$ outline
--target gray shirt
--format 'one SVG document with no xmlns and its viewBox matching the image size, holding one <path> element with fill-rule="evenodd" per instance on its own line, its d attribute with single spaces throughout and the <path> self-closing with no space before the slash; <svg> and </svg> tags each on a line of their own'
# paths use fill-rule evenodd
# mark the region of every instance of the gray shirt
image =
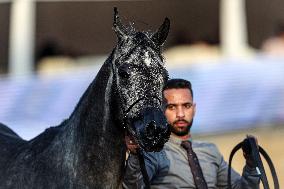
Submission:
<svg viewBox="0 0 284 189">
<path fill-rule="evenodd" d="M 151 182 L 151 189 L 166 189 L 195 188 L 193 177 L 188 163 L 186 151 L 180 145 L 182 141 L 178 138 L 171 136 L 169 141 L 165 145 L 164 149 L 160 152 L 144 153 L 145 164 L 148 175 Z M 212 143 L 196 141 L 192 141 L 192 147 L 198 158 L 205 179 L 207 183 L 208 188 L 213 189 L 221 188 L 219 189 L 227 188 L 227 177 L 228 165 L 224 160 L 217 147 Z M 255 169 L 250 168 L 246 165 L 243 170 L 242 176 L 233 170 L 231 174 L 232 182 L 232 189 L 258 189 L 259 187 L 260 178 Z M 143 178 L 140 169 L 138 158 L 134 155 L 130 155 L 127 163 L 126 172 L 123 184 L 124 188 L 144 188 Z"/>
</svg>

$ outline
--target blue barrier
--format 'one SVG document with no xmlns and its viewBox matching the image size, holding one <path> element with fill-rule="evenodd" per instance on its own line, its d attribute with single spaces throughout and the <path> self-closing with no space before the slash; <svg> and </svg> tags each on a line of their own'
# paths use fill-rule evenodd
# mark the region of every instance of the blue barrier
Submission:
<svg viewBox="0 0 284 189">
<path fill-rule="evenodd" d="M 194 89 L 194 99 L 197 104 L 197 112 L 192 130 L 192 132 L 199 133 L 205 133 L 224 132 L 239 129 L 244 129 L 259 125 L 284 123 L 284 60 L 269 60 L 261 58 L 257 59 L 243 61 L 229 60 L 216 64 L 208 63 L 190 65 L 168 70 L 171 78 L 179 77 L 187 79 L 191 81 Z M 77 73 L 66 73 L 61 75 L 47 76 L 34 76 L 22 78 L 0 78 L 0 121 L 13 129 L 21 136 L 26 139 L 30 139 L 38 134 L 48 127 L 58 125 L 71 114 L 80 97 L 94 77 L 99 68 L 97 66 L 90 69 L 85 69 Z"/>
</svg>

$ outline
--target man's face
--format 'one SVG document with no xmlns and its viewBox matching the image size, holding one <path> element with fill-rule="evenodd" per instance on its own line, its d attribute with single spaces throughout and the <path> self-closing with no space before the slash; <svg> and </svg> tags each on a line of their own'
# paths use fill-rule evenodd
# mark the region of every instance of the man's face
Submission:
<svg viewBox="0 0 284 189">
<path fill-rule="evenodd" d="M 170 124 L 172 133 L 178 136 L 184 136 L 189 134 L 189 131 L 192 124 L 194 115 L 195 115 L 196 105 L 193 101 L 191 93 L 190 93 L 189 89 L 185 88 L 183 89 L 168 89 L 163 92 L 165 102 L 165 115 L 169 124 Z"/>
</svg>

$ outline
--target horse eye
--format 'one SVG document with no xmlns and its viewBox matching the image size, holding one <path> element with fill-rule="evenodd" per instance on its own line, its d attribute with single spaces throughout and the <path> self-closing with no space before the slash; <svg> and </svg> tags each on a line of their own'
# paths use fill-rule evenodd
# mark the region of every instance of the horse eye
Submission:
<svg viewBox="0 0 284 189">
<path fill-rule="evenodd" d="M 119 76 L 125 79 L 129 78 L 130 74 L 130 71 L 128 70 L 130 70 L 128 66 L 129 65 L 123 65 L 118 68 L 118 72 Z"/>
</svg>

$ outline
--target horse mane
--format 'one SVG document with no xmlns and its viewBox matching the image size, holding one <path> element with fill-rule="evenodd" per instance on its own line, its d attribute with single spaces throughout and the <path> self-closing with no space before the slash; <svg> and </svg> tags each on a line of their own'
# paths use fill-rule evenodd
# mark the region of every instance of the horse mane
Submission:
<svg viewBox="0 0 284 189">
<path fill-rule="evenodd" d="M 88 97 L 91 93 L 91 89 L 92 91 L 94 86 L 100 86 L 95 89 L 100 89 L 100 87 L 102 88 L 106 79 L 108 79 L 108 74 L 105 72 L 110 69 L 111 69 L 111 66 L 114 55 L 115 50 L 114 48 L 111 54 L 110 54 L 98 72 L 96 76 L 89 85 L 84 93 L 80 98 L 78 102 L 73 111 L 67 120 L 64 121 L 67 122 L 71 119 L 75 117 L 76 117 L 76 112 L 79 112 L 82 105 L 83 103 L 84 105 L 87 98 L 88 100 Z M 87 103 L 90 104 L 95 105 L 89 102 Z M 103 80 L 100 79 L 105 79 Z"/>
</svg>

